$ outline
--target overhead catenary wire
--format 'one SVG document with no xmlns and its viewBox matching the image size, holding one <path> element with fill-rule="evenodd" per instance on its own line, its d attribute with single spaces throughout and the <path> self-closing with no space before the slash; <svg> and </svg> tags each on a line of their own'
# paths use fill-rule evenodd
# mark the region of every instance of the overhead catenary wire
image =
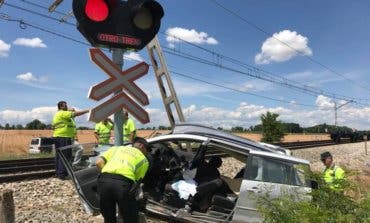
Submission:
<svg viewBox="0 0 370 223">
<path fill-rule="evenodd" d="M 254 96 L 270 100 L 294 105 L 298 105 L 308 107 L 317 107 L 319 106 L 295 102 L 285 100 L 271 97 L 244 91 L 237 89 L 225 86 L 226 85 L 219 84 L 204 80 L 191 76 L 187 74 L 182 73 L 172 70 L 170 70 L 171 73 L 184 77 L 188 79 L 195 80 L 199 82 L 206 83 L 206 84 L 233 91 L 240 93 Z"/>
<path fill-rule="evenodd" d="M 198 62 L 214 66 L 218 66 L 222 68 L 224 65 L 219 60 L 225 60 L 242 67 L 248 70 L 249 72 L 243 74 L 255 78 L 267 81 L 299 90 L 305 91 L 310 94 L 317 95 L 324 95 L 330 97 L 334 99 L 362 101 L 370 101 L 369 98 L 357 98 L 333 93 L 309 86 L 296 81 L 281 77 L 277 78 L 278 75 L 268 71 L 258 68 L 254 66 L 241 61 L 219 53 L 208 49 L 185 40 L 179 37 L 168 34 L 161 31 L 160 33 L 166 36 L 170 36 L 171 38 L 175 38 L 187 44 L 197 48 L 219 58 L 217 62 L 209 61 L 202 58 L 197 57 Z M 188 54 L 174 48 L 164 47 L 163 48 L 177 53 L 179 57 L 181 53 L 188 59 L 192 58 L 193 61 L 195 56 Z"/>
<path fill-rule="evenodd" d="M 12 4 L 5 2 L 4 1 L 4 5 L 23 11 L 25 11 L 32 14 L 36 15 L 52 20 L 56 21 L 60 23 L 67 24 L 72 26 L 76 26 L 75 24 L 67 21 L 63 21 L 63 23 L 61 20 L 51 16 L 47 15 L 22 7 Z"/>
<path fill-rule="evenodd" d="M 288 86 L 293 89 L 298 90 L 305 90 L 302 92 L 309 94 L 313 96 L 324 95 L 329 97 L 333 97 L 333 95 L 329 95 L 323 92 L 324 91 L 318 92 L 317 92 L 297 86 L 291 84 L 287 82 L 285 83 L 280 82 L 260 76 L 250 72 L 246 72 L 217 63 L 201 58 L 195 56 L 190 54 L 182 53 L 178 51 L 171 50 L 171 48 L 166 47 L 162 47 L 164 48 L 163 52 L 190 60 L 209 65 L 217 67 L 233 72 L 241 74 L 255 78 L 263 80 L 277 84 Z M 345 97 L 341 97 L 337 95 L 335 98 L 348 101 L 349 100 L 353 101 L 355 103 L 361 105 L 365 105 L 367 106 L 370 105 L 362 102 L 356 101 L 354 99 Z"/>
<path fill-rule="evenodd" d="M 49 7 L 44 6 L 33 2 L 28 0 L 18 0 L 20 1 L 28 4 L 31 5 L 35 6 L 39 8 L 45 9 L 49 11 Z M 53 13 L 60 14 L 58 15 L 63 15 L 63 16 L 67 14 L 69 13 L 67 13 L 61 12 L 57 10 L 53 10 Z"/>
<path fill-rule="evenodd" d="M 230 14 L 234 16 L 244 22 L 250 26 L 263 33 L 267 36 L 273 38 L 282 44 L 293 50 L 306 58 L 312 62 L 320 66 L 334 74 L 341 77 L 346 80 L 368 91 L 370 91 L 370 87 L 369 86 L 365 86 L 356 82 L 353 80 L 338 72 L 328 66 L 308 55 L 304 54 L 303 53 L 292 46 L 276 37 L 271 33 L 265 30 L 254 23 L 246 19 L 234 11 L 226 7 L 221 4 L 216 0 L 210 0 L 210 1 Z"/>
<path fill-rule="evenodd" d="M 302 83 L 297 82 L 284 78 L 280 80 L 271 75 L 268 75 L 270 79 L 262 77 L 262 76 L 253 72 L 253 71 L 258 72 L 269 73 L 269 72 L 245 63 L 233 58 L 226 56 L 189 42 L 182 39 L 178 37 L 166 34 L 165 35 L 173 37 L 178 39 L 197 48 L 217 56 L 217 58 L 224 59 L 238 65 L 248 69 L 248 70 L 252 72 L 235 72 L 241 74 L 248 75 L 251 77 L 256 78 L 285 86 L 297 90 L 301 90 L 302 92 L 306 92 L 311 95 L 323 95 L 335 99 L 345 100 L 347 101 L 351 100 L 360 105 L 368 105 L 370 104 L 358 102 L 361 101 L 369 101 L 370 99 L 357 98 L 340 95 L 332 93 L 319 89 L 314 88 L 306 85 L 300 86 L 295 85 L 288 82 L 293 82 L 301 84 Z M 37 15 L 42 16 L 49 19 L 60 22 L 60 20 L 53 17 L 41 14 L 41 13 L 10 4 L 12 7 Z M 210 62 L 204 59 L 198 57 L 198 62 L 199 62 L 213 66 L 218 66 L 221 68 L 225 69 L 223 65 L 219 63 Z M 75 26 L 75 24 L 67 22 L 63 23 L 70 25 Z M 191 59 L 188 54 L 185 59 Z M 234 72 L 239 70 L 232 68 L 233 73 Z M 46 9 L 48 7 L 44 7 L 39 5 L 39 7 Z M 25 0 L 21 1 L 29 2 Z M 181 56 L 178 53 L 177 56 Z M 8 6 L 10 5 L 6 3 Z M 185 53 L 179 52 L 183 54 Z"/>
<path fill-rule="evenodd" d="M 17 6 L 15 6 L 15 8 L 26 11 L 33 14 L 45 17 L 46 18 L 51 19 L 55 21 L 59 21 L 59 20 L 53 17 L 44 15 L 40 13 Z M 360 105 L 369 105 L 362 103 L 356 101 L 360 100 L 368 100 L 370 99 L 366 99 L 350 98 L 351 99 L 345 98 L 337 97 L 334 95 L 328 95 L 328 97 L 331 97 L 344 100 L 356 100 L 355 104 L 356 103 Z M 244 64 L 244 63 L 232 58 L 222 55 L 220 55 L 212 51 L 208 50 L 211 53 L 222 58 L 225 58 L 235 62 L 236 61 L 241 63 Z M 208 61 L 204 59 L 201 59 L 203 63 L 208 63 Z M 282 84 L 289 86 L 289 85 L 288 81 L 286 81 Z M 75 26 L 75 24 L 71 23 L 64 23 L 66 24 Z M 305 86 L 304 85 L 305 91 L 307 88 L 311 88 L 313 87 Z M 319 90 L 321 95 L 321 92 L 325 92 L 323 90 Z M 73 38 L 69 40 L 71 40 L 77 42 Z M 48 31 L 47 29 L 43 30 L 43 31 L 47 32 Z M 85 45 L 89 45 L 89 44 L 82 42 Z M 61 34 L 55 33 L 55 35 L 59 35 Z M 198 46 L 197 47 L 204 49 L 202 47 Z M 207 64 L 210 65 L 214 66 L 214 64 Z M 66 36 L 65 37 L 69 38 L 71 37 Z M 253 77 L 256 78 L 256 75 Z M 196 46 L 195 44 L 192 45 Z M 8 4 L 7 4 L 8 6 L 10 5 Z M 33 27 L 36 28 L 38 27 Z M 40 27 L 39 28 L 41 31 Z"/>
<path fill-rule="evenodd" d="M 249 92 L 247 92 L 237 89 L 229 87 L 224 86 L 220 84 L 214 83 L 197 78 L 190 76 L 192 75 L 182 73 L 172 70 L 170 72 L 188 79 L 194 80 L 221 88 L 229 90 L 240 93 L 254 96 L 270 100 L 294 105 L 298 105 L 308 107 L 316 107 L 318 106 L 305 104 L 304 103 L 294 102 L 276 98 L 266 96 Z M 8 16 L 3 16 L 5 15 L 1 13 L 0 18 L 4 19 L 8 21 L 17 22 L 21 25 L 26 25 L 44 32 L 72 41 L 86 46 L 90 46 L 90 44 L 81 41 L 71 37 L 49 30 L 43 27 L 38 26 L 25 21 L 21 19 L 12 19 Z"/>
<path fill-rule="evenodd" d="M 52 34 L 59 37 L 72 41 L 78 43 L 88 46 L 90 46 L 91 45 L 86 42 L 84 42 L 69 36 L 64 34 L 53 31 L 49 29 L 36 24 L 36 25 L 21 19 L 12 19 L 7 15 L 3 13 L 0 13 L 0 18 L 4 20 L 14 22 L 18 22 L 20 28 L 25 29 L 29 26 L 31 27 L 47 33 Z"/>
</svg>

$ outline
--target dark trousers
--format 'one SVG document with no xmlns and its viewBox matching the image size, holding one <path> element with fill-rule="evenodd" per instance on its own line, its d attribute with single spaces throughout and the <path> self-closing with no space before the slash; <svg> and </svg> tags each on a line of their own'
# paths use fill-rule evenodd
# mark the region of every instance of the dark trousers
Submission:
<svg viewBox="0 0 370 223">
<path fill-rule="evenodd" d="M 118 175 L 108 174 L 103 173 L 98 179 L 98 192 L 100 195 L 100 210 L 104 218 L 105 223 L 117 223 L 116 214 L 116 204 L 118 204 L 119 212 L 123 219 L 124 223 L 139 223 L 139 217 L 138 204 L 134 197 L 134 193 L 130 193 L 130 189 L 131 189 L 133 185 L 133 181 Z"/>
<path fill-rule="evenodd" d="M 57 153 L 56 152 L 55 161 L 55 169 L 56 175 L 57 177 L 62 179 L 69 175 L 66 168 L 63 163 L 59 154 Z M 72 139 L 68 137 L 54 137 L 54 142 L 56 150 L 58 150 L 62 147 L 70 145 L 72 145 Z M 63 150 L 63 156 L 69 161 L 73 160 L 72 159 L 72 148 L 68 148 Z"/>
</svg>

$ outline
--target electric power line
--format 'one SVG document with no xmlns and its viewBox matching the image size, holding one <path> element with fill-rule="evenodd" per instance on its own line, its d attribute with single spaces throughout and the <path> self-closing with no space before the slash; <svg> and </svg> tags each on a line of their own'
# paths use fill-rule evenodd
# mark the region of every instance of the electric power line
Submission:
<svg viewBox="0 0 370 223">
<path fill-rule="evenodd" d="M 25 29 L 29 26 L 31 27 L 47 33 L 52 34 L 59 37 L 72 41 L 88 46 L 90 46 L 91 45 L 87 43 L 74 38 L 51 30 L 47 28 L 45 28 L 39 25 L 35 25 L 25 21 L 21 19 L 11 19 L 11 17 L 3 13 L 1 13 L 0 16 L 1 19 L 8 21 L 14 22 L 18 22 L 20 28 Z"/>
<path fill-rule="evenodd" d="M 65 35 L 59 34 L 55 32 L 36 26 L 32 26 L 32 24 L 26 23 L 22 20 L 20 20 L 20 25 L 21 27 L 25 25 L 25 24 L 45 32 L 49 32 L 50 33 L 70 40 L 73 41 L 81 43 L 85 45 L 90 45 L 88 44 L 83 42 L 67 36 Z M 195 57 L 195 61 L 196 60 L 209 65 L 216 66 L 220 67 L 224 69 L 227 69 L 234 72 L 248 74 L 251 76 L 250 73 L 241 72 L 232 68 L 226 67 L 219 64 L 215 64 L 214 62 L 210 62 L 204 59 Z M 40 13 L 30 10 L 17 6 L 5 3 L 7 4 L 5 5 L 21 10 L 40 16 L 57 21 L 59 21 L 59 20 L 53 17 L 44 15 Z M 290 84 L 286 81 L 283 83 L 279 83 L 278 81 L 265 79 L 262 78 L 262 80 L 269 81 L 273 81 L 274 83 L 283 84 L 292 88 L 296 88 L 298 87 Z M 231 60 L 231 61 L 243 63 L 232 58 L 228 57 L 222 55 L 221 59 L 222 58 L 226 58 Z M 201 47 L 197 46 L 199 48 L 207 51 L 218 56 L 220 56 L 221 55 L 211 51 Z M 252 77 L 261 79 L 261 76 L 257 75 L 252 75 Z M 307 90 L 307 86 L 305 86 L 304 91 L 309 92 L 311 91 Z M 66 22 L 66 24 L 76 26 L 72 23 L 70 23 Z M 331 95 L 328 97 L 334 97 L 335 99 L 335 95 Z M 193 59 L 194 61 L 194 58 L 188 57 L 186 58 L 189 59 Z M 347 98 L 343 98 L 342 100 L 348 100 Z M 45 8 L 45 7 L 38 5 L 40 7 Z M 197 45 L 193 44 L 191 44 L 195 46 Z M 319 93 L 322 93 L 322 89 L 321 92 Z M 300 89 L 299 86 L 298 89 Z"/>
<path fill-rule="evenodd" d="M 190 59 L 192 57 L 203 61 L 197 61 L 205 64 L 222 67 L 223 66 L 219 61 L 223 59 L 239 66 L 245 68 L 250 71 L 254 78 L 262 79 L 276 84 L 284 85 L 288 87 L 293 88 L 311 93 L 314 95 L 324 95 L 331 98 L 336 99 L 348 100 L 365 101 L 370 101 L 370 99 L 366 98 L 356 98 L 338 94 L 333 93 L 309 86 L 296 81 L 281 77 L 282 78 L 276 78 L 277 75 L 271 72 L 258 68 L 254 66 L 238 60 L 208 49 L 195 44 L 178 37 L 165 33 L 161 30 L 161 34 L 175 38 L 210 54 L 217 57 L 219 59 L 218 62 L 216 63 L 212 61 L 208 61 L 195 56 L 193 56 L 172 48 L 164 47 L 163 48 L 173 51 L 175 51 L 181 54 L 186 54 L 187 59 Z M 263 79 L 265 78 L 255 72 L 264 73 L 264 77 L 265 76 L 269 77 L 269 79 Z M 297 86 L 301 84 L 303 86 Z"/>
<path fill-rule="evenodd" d="M 32 14 L 36 15 L 52 20 L 57 21 L 61 23 L 62 21 L 59 19 L 55 18 L 51 16 L 45 15 L 41 13 L 28 9 L 26 9 L 26 8 L 4 2 L 4 5 L 23 11 L 25 11 Z M 67 24 L 72 26 L 76 26 L 75 24 L 67 21 L 63 21 L 64 24 Z"/>
<path fill-rule="evenodd" d="M 35 6 L 39 8 L 40 8 L 44 9 L 49 10 L 49 8 L 45 6 L 39 4 L 26 0 L 19 0 L 22 2 Z M 55 10 L 52 12 L 54 13 L 65 16 L 65 15 L 69 13 L 65 13 Z"/>
<path fill-rule="evenodd" d="M 289 87 L 293 89 L 297 89 L 312 95 L 316 95 L 316 96 L 321 94 L 326 96 L 335 99 L 358 101 L 365 100 L 370 100 L 370 99 L 353 98 L 353 97 L 344 96 L 332 93 L 326 93 L 325 91 L 304 85 L 303 87 L 297 86 L 287 82 L 294 82 L 285 78 L 282 80 L 278 80 L 272 76 L 268 79 L 261 77 L 261 75 L 252 74 L 252 73 L 241 72 L 235 69 L 229 68 L 234 72 L 239 73 L 263 80 Z M 256 71 L 260 72 L 269 73 L 263 70 L 247 64 L 235 59 L 215 52 L 199 46 L 193 43 L 191 43 L 180 38 L 175 36 L 171 36 L 202 50 L 217 56 L 218 58 L 225 59 L 233 63 L 246 68 L 251 71 Z M 51 16 L 47 16 L 37 12 L 17 6 L 5 3 L 6 5 L 37 15 L 53 20 L 61 22 L 59 20 Z M 198 57 L 196 57 L 198 62 L 214 66 L 218 66 L 224 69 L 227 69 L 219 63 L 214 63 Z M 65 22 L 66 24 L 75 26 L 73 23 Z M 37 6 L 45 9 L 47 8 L 43 6 L 39 5 Z M 191 57 L 187 56 L 186 59 L 191 59 Z M 355 103 L 364 104 L 359 102 Z M 21 0 L 27 2 L 26 0 Z M 169 34 L 164 34 L 167 35 Z M 176 55 L 179 56 L 181 55 Z"/>
<path fill-rule="evenodd" d="M 259 79 L 273 83 L 289 87 L 289 88 L 302 91 L 313 96 L 317 96 L 321 94 L 329 97 L 333 97 L 333 95 L 329 95 L 325 93 L 322 91 L 319 93 L 316 92 L 307 88 L 303 88 L 299 86 L 294 85 L 287 82 L 280 82 L 276 80 L 266 78 L 266 77 L 252 73 L 243 71 L 236 69 L 207 60 L 197 57 L 193 55 L 184 53 L 179 51 L 174 51 L 170 48 L 166 47 L 162 47 L 164 48 L 163 52 L 190 60 L 208 65 L 217 67 L 233 72 L 241 74 L 247 76 Z M 349 100 L 351 100 L 358 104 L 363 105 L 370 105 L 365 103 L 355 101 L 346 97 L 342 97 L 336 96 L 335 98 L 348 101 Z"/>
<path fill-rule="evenodd" d="M 180 76 L 200 82 L 204 83 L 229 90 L 240 93 L 254 96 L 274 101 L 291 104 L 304 106 L 309 107 L 316 107 L 318 106 L 311 105 L 295 102 L 270 97 L 240 90 L 238 89 L 233 88 L 224 86 L 220 84 L 214 83 L 190 76 L 190 75 L 174 71 L 170 71 L 173 73 Z M 37 25 L 32 24 L 21 19 L 12 19 L 8 16 L 4 14 L 1 14 L 0 17 L 1 18 L 8 21 L 17 22 L 20 24 L 18 25 L 25 27 L 22 29 L 25 29 L 27 25 L 28 26 L 53 35 L 78 43 L 83 45 L 90 46 L 90 44 L 83 42 L 72 37 L 67 36 L 63 34 L 58 33 L 54 31 L 48 30 L 47 28 L 41 27 Z"/>
<path fill-rule="evenodd" d="M 209 85 L 215 86 L 236 92 L 240 93 L 254 96 L 270 100 L 275 101 L 291 104 L 309 107 L 317 107 L 319 106 L 305 104 L 303 103 L 299 103 L 271 97 L 257 94 L 249 92 L 247 92 L 237 89 L 225 86 L 224 85 L 215 83 L 197 78 L 186 74 L 177 72 L 172 70 L 170 70 L 171 73 L 184 77 L 188 79 L 194 80 L 200 82 L 205 83 Z"/>
<path fill-rule="evenodd" d="M 273 34 L 266 31 L 252 22 L 239 15 L 239 14 L 226 7 L 221 4 L 216 0 L 209 0 L 214 4 L 228 12 L 230 14 L 236 17 L 244 22 L 250 26 L 265 34 L 266 36 L 274 38 L 274 39 L 303 56 L 312 62 L 319 65 L 320 66 L 336 75 L 341 77 L 346 80 L 349 81 L 358 86 L 369 91 L 370 91 L 370 87 L 359 84 L 353 80 L 347 77 L 324 64 L 310 56 L 302 53 L 302 52 L 293 47 L 287 43 L 275 37 Z"/>
</svg>

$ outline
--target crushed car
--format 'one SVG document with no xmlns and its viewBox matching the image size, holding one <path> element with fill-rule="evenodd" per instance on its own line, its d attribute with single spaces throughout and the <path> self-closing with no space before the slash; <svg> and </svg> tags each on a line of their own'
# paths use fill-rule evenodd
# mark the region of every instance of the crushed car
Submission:
<svg viewBox="0 0 370 223">
<path fill-rule="evenodd" d="M 171 133 L 148 139 L 151 149 L 150 168 L 142 183 L 142 192 L 140 198 L 146 204 L 142 206 L 143 212 L 178 222 L 232 222 L 243 223 L 264 221 L 257 207 L 257 199 L 268 194 L 271 198 L 280 196 L 285 193 L 295 193 L 299 199 L 310 199 L 311 181 L 307 178 L 309 169 L 309 161 L 288 155 L 289 151 L 282 148 L 259 143 L 205 126 L 189 124 L 180 124 L 175 127 Z M 57 151 L 61 156 L 74 183 L 77 191 L 86 209 L 93 214 L 99 214 L 99 197 L 97 193 L 97 179 L 99 172 L 94 164 L 97 156 L 108 149 L 111 145 L 99 146 L 95 144 L 82 144 L 77 147 L 72 146 L 74 156 L 73 160 L 67 160 L 63 155 L 63 150 L 71 147 L 65 147 Z M 210 188 L 207 184 L 211 179 L 198 184 L 192 180 L 198 177 L 210 178 L 208 170 L 200 171 L 202 165 L 213 163 L 212 157 L 222 156 L 233 157 L 241 163 L 241 167 L 235 176 L 220 175 L 216 180 L 217 183 Z M 206 198 L 198 200 L 197 205 L 189 208 L 189 204 L 196 198 L 203 184 L 208 190 Z M 185 194 L 181 192 L 180 183 L 188 189 Z M 217 162 L 217 167 L 223 163 Z"/>
</svg>

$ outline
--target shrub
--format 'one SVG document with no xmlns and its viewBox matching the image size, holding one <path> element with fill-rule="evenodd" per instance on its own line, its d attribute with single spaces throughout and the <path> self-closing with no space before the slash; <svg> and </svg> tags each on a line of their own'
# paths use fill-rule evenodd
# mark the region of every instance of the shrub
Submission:
<svg viewBox="0 0 370 223">
<path fill-rule="evenodd" d="M 352 190 L 357 186 L 346 180 L 339 182 L 344 191 L 335 191 L 329 188 L 321 179 L 321 173 L 314 173 L 310 178 L 317 181 L 320 186 L 318 189 L 313 189 L 311 193 L 312 199 L 297 201 L 297 194 L 287 194 L 284 196 L 277 198 L 272 198 L 268 195 L 261 197 L 258 202 L 259 210 L 262 214 L 266 223 L 278 223 L 282 222 L 287 223 L 294 223 L 298 222 L 309 223 L 351 223 L 370 222 L 370 194 L 364 195 L 362 199 L 356 200 L 346 195 L 346 191 Z"/>
</svg>

